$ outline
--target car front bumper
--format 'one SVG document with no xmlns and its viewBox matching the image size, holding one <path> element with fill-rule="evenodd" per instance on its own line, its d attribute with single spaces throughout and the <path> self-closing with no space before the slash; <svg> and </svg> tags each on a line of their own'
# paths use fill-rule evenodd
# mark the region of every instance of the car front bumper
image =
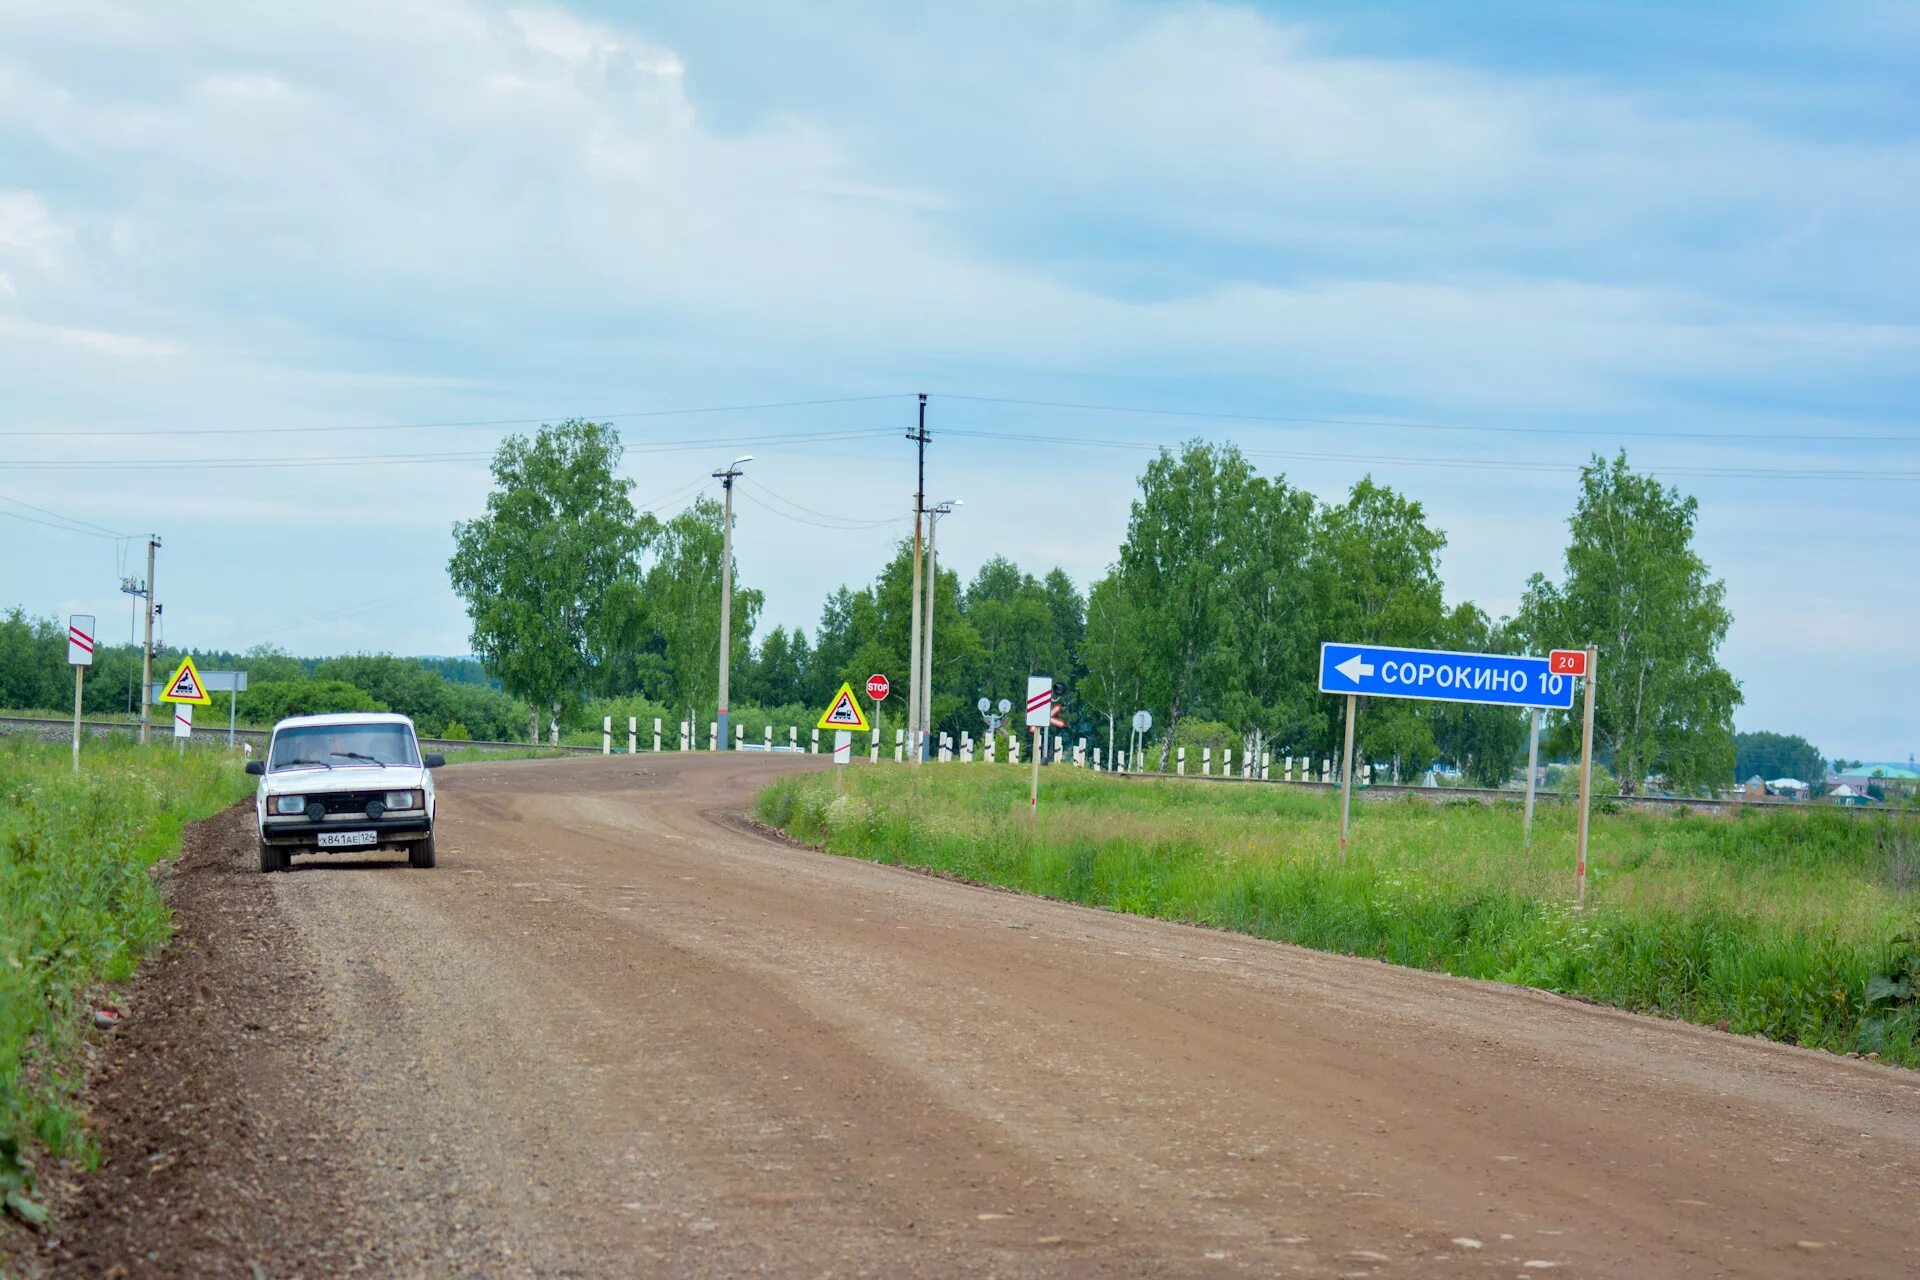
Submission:
<svg viewBox="0 0 1920 1280">
<path fill-rule="evenodd" d="M 424 839 L 432 834 L 432 819 L 423 813 L 378 818 L 334 816 L 317 824 L 303 815 L 265 818 L 260 837 L 270 845 L 300 848 L 316 848 L 319 834 L 374 831 L 379 835 L 378 844 L 405 843 Z"/>
</svg>

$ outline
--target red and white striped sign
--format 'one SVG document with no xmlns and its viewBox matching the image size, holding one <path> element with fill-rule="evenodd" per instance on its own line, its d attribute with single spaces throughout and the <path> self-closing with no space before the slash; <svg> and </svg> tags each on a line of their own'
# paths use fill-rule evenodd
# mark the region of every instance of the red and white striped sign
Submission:
<svg viewBox="0 0 1920 1280">
<path fill-rule="evenodd" d="M 192 732 L 193 704 L 177 704 L 174 708 L 174 738 L 189 738 Z"/>
<path fill-rule="evenodd" d="M 1029 676 L 1026 703 L 1026 726 L 1033 728 L 1046 728 L 1051 717 L 1052 691 L 1053 680 L 1048 676 Z"/>
<path fill-rule="evenodd" d="M 91 615 L 71 615 L 69 623 L 69 641 L 68 660 L 70 665 L 81 666 L 91 666 L 95 645 L 95 618 Z"/>
</svg>

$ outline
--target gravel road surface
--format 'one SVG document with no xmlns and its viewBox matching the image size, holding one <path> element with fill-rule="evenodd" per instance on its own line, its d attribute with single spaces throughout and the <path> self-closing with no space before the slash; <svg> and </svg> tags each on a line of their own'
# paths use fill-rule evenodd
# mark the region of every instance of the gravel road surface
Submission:
<svg viewBox="0 0 1920 1280">
<path fill-rule="evenodd" d="M 1920 1076 L 1495 986 L 1026 898 L 801 850 L 755 830 L 745 816 L 758 786 L 812 758 L 692 755 L 466 765 L 443 773 L 439 869 L 304 859 L 290 875 L 257 876 L 244 820 L 229 814 L 175 876 L 183 935 L 141 985 L 94 1090 L 108 1164 L 65 1203 L 65 1239 L 37 1262 L 51 1274 L 584 1276 L 1913 1276 L 1920 1273 Z"/>
</svg>

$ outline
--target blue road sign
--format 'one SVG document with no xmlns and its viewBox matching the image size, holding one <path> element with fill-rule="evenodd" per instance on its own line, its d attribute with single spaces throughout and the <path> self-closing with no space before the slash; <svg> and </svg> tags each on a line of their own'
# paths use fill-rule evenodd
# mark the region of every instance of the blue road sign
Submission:
<svg viewBox="0 0 1920 1280">
<path fill-rule="evenodd" d="M 1484 703 L 1567 710 L 1573 706 L 1575 678 L 1551 673 L 1547 657 L 1463 653 L 1328 642 L 1322 645 L 1319 688 L 1326 693 L 1427 700 Z"/>
</svg>

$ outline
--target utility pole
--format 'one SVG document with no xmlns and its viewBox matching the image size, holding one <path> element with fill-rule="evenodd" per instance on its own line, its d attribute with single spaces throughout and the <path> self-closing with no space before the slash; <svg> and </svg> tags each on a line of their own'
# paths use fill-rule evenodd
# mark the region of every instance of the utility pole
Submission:
<svg viewBox="0 0 1920 1280">
<path fill-rule="evenodd" d="M 739 470 L 742 464 L 752 460 L 752 455 L 742 455 L 725 468 L 711 474 L 722 481 L 724 493 L 723 548 L 721 571 L 720 634 L 718 675 L 717 738 L 715 750 L 728 750 L 729 734 L 730 635 L 731 623 L 731 561 L 732 489 L 734 480 L 744 473 Z"/>
<path fill-rule="evenodd" d="M 910 690 L 907 745 L 916 768 L 923 760 L 920 745 L 915 739 L 921 723 L 921 712 L 927 701 L 923 678 L 921 653 L 922 545 L 924 508 L 925 450 L 929 439 L 926 428 L 926 394 L 918 394 L 918 428 L 906 437 L 918 445 L 917 489 L 914 496 L 914 524 L 911 579 L 912 583 L 909 668 Z"/>
<path fill-rule="evenodd" d="M 932 688 L 933 629 L 937 581 L 936 530 L 939 517 L 952 513 L 957 506 L 963 505 L 963 500 L 954 499 L 941 502 L 928 510 L 926 559 L 927 565 L 927 582 L 924 625 L 922 633 L 922 669 L 916 675 L 916 681 L 923 677 L 926 693 L 921 702 L 921 755 L 930 755 L 931 731 L 930 697 Z"/>
<path fill-rule="evenodd" d="M 145 590 L 145 633 L 143 649 L 139 742 L 143 745 L 148 744 L 151 714 L 155 563 L 156 551 L 162 545 L 158 535 L 151 535 L 147 545 L 147 572 Z"/>
</svg>

